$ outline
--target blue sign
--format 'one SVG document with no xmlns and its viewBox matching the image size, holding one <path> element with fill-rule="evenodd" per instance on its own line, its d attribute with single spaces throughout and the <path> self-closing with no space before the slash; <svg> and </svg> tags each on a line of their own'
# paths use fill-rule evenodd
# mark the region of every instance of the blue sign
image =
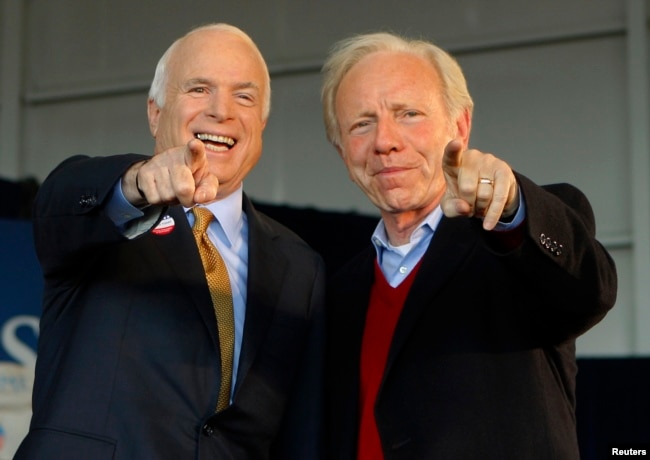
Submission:
<svg viewBox="0 0 650 460">
<path fill-rule="evenodd" d="M 0 362 L 13 362 L 25 365 L 32 365 L 36 357 L 36 348 L 38 337 L 38 321 L 40 316 L 43 286 L 41 271 L 34 250 L 32 228 L 31 222 L 20 220 L 0 220 Z"/>
</svg>

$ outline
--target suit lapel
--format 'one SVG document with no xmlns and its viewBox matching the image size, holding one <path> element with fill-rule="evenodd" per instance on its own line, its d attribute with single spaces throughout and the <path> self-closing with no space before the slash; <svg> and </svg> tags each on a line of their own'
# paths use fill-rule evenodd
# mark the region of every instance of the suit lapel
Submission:
<svg viewBox="0 0 650 460">
<path fill-rule="evenodd" d="M 267 335 L 267 330 L 271 322 L 278 301 L 279 289 L 283 284 L 287 263 L 286 256 L 277 249 L 275 243 L 276 234 L 260 217 L 245 194 L 243 207 L 248 221 L 249 235 L 248 239 L 249 247 L 246 313 L 244 331 L 237 380 L 237 387 L 243 381 Z"/>
<path fill-rule="evenodd" d="M 453 219 L 443 218 L 440 223 L 424 256 L 420 267 L 407 298 L 401 315 L 395 330 L 386 365 L 385 374 L 386 376 L 414 326 L 417 324 L 423 310 L 431 307 L 433 300 L 437 293 L 456 272 L 464 259 L 468 256 L 472 247 L 476 246 L 476 238 L 471 228 L 472 224 L 471 219 Z"/>
<path fill-rule="evenodd" d="M 243 381 L 253 362 L 257 352 L 264 341 L 277 304 L 280 286 L 285 275 L 287 259 L 275 246 L 275 232 L 262 221 L 245 194 L 243 207 L 247 217 L 249 232 L 249 246 L 246 312 L 244 331 L 237 380 L 237 387 Z M 161 255 L 186 289 L 193 302 L 200 313 L 217 349 L 219 342 L 212 303 L 201 260 L 187 219 L 181 206 L 174 206 L 169 209 L 168 215 L 174 219 L 175 225 L 174 230 L 166 235 L 149 235 Z"/>
<path fill-rule="evenodd" d="M 189 223 L 181 206 L 174 206 L 169 208 L 167 215 L 174 220 L 174 228 L 171 233 L 164 235 L 156 235 L 152 233 L 149 237 L 160 252 L 161 258 L 167 262 L 170 268 L 186 289 L 193 303 L 199 312 L 214 343 L 216 350 L 219 345 L 217 329 L 215 325 L 215 315 L 209 290 L 200 256 Z"/>
<path fill-rule="evenodd" d="M 331 418 L 333 425 L 334 446 L 338 446 L 336 453 L 342 458 L 349 458 L 344 453 L 354 452 L 356 447 L 359 416 L 360 363 L 363 334 L 370 293 L 374 279 L 374 272 L 376 253 L 373 245 L 368 245 L 365 250 L 342 268 L 333 278 L 328 293 L 328 334 L 331 338 L 328 344 L 329 368 L 327 385 L 330 399 L 336 402 L 330 402 Z"/>
<path fill-rule="evenodd" d="M 352 348 L 348 352 L 354 352 L 354 357 L 360 358 L 363 332 L 365 325 L 366 316 L 369 306 L 370 294 L 374 280 L 376 257 L 376 252 L 373 246 L 369 246 L 360 259 L 355 259 L 355 263 L 351 270 L 345 272 L 345 295 L 340 296 L 341 305 L 336 307 L 338 311 L 337 317 L 339 321 L 336 326 L 342 335 L 347 338 L 343 342 Z M 353 376 L 358 379 L 358 375 Z M 354 282 L 347 281 L 354 280 Z"/>
</svg>

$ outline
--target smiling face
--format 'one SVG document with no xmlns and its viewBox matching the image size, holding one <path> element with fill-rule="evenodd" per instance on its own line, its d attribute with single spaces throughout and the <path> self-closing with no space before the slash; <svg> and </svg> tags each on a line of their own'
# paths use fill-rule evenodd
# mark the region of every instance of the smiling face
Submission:
<svg viewBox="0 0 650 460">
<path fill-rule="evenodd" d="M 268 74 L 257 51 L 242 38 L 229 31 L 217 30 L 203 30 L 189 35 L 181 41 L 171 55 L 167 65 L 167 85 L 165 89 L 165 103 L 161 108 L 153 100 L 149 100 L 148 113 L 150 129 L 155 139 L 155 154 L 187 144 L 193 137 L 204 141 L 210 170 L 219 180 L 219 196 L 226 196 L 239 187 L 243 179 L 259 160 L 262 150 L 262 135 L 266 122 L 264 111 Z"/>
<path fill-rule="evenodd" d="M 412 212 L 425 215 L 437 206 L 445 190 L 445 182 L 441 166 L 442 158 L 446 144 L 455 137 L 468 132 L 463 116 L 458 121 L 450 122 L 441 91 L 441 83 L 436 69 L 422 58 L 407 53 L 380 51 L 365 56 L 343 77 L 336 93 L 335 110 L 340 129 L 341 143 L 338 150 L 346 165 L 351 178 L 381 211 L 382 215 Z"/>
</svg>

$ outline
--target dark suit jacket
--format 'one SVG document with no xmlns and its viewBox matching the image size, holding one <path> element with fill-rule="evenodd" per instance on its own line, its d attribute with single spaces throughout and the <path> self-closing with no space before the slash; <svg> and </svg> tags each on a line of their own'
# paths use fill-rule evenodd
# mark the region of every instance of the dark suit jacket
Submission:
<svg viewBox="0 0 650 460">
<path fill-rule="evenodd" d="M 522 243 L 515 249 L 504 253 L 491 233 L 482 231 L 478 219 L 442 219 L 427 251 L 404 306 L 395 331 L 374 410 L 385 459 L 514 460 L 537 459 L 542 460 L 579 459 L 575 422 L 575 338 L 599 321 L 616 301 L 616 275 L 613 260 L 595 239 L 595 225 L 591 208 L 583 194 L 568 184 L 541 188 L 518 176 L 528 208 Z M 334 277 L 328 301 L 330 339 L 328 380 L 331 409 L 329 419 L 331 458 L 338 460 L 354 459 L 359 418 L 359 368 L 361 343 L 376 254 L 371 246 Z"/>
<path fill-rule="evenodd" d="M 324 273 L 322 260 L 289 230 L 255 211 L 246 197 L 244 208 L 249 224 L 249 258 L 246 318 L 234 403 L 226 410 L 214 415 L 220 381 L 220 357 L 215 316 L 198 251 L 181 206 L 169 208 L 168 214 L 175 220 L 175 229 L 168 235 L 147 234 L 127 241 L 101 210 L 116 182 L 129 165 L 143 157 L 130 155 L 105 158 L 74 158 L 58 168 L 42 186 L 34 209 L 35 243 L 46 280 L 30 430 L 15 459 L 94 459 L 171 459 L 318 459 L 322 440 L 322 389 L 324 354 Z"/>
</svg>

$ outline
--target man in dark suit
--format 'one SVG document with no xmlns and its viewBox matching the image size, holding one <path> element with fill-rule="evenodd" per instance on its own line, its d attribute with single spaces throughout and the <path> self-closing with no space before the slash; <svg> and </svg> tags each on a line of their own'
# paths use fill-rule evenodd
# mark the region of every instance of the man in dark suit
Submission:
<svg viewBox="0 0 650 460">
<path fill-rule="evenodd" d="M 155 144 L 153 157 L 132 154 L 100 158 L 73 157 L 56 168 L 42 186 L 35 205 L 35 241 L 46 281 L 30 430 L 15 459 L 234 459 L 319 459 L 322 445 L 322 390 L 324 355 L 324 271 L 322 259 L 286 228 L 256 211 L 242 190 L 242 181 L 262 154 L 262 134 L 269 112 L 269 73 L 260 52 L 248 36 L 233 26 L 219 24 L 197 28 L 174 43 L 160 60 L 151 88 L 147 114 Z M 225 263 L 230 287 L 234 334 L 231 359 L 221 359 L 221 318 L 215 315 L 211 293 L 191 226 L 195 219 L 189 208 L 207 208 L 214 217 L 206 233 Z M 225 409 L 218 409 L 220 389 L 226 384 Z M 231 378 L 221 376 L 232 365 Z"/>
<path fill-rule="evenodd" d="M 332 459 L 542 460 L 579 459 L 575 422 L 575 339 L 603 318 L 615 302 L 617 278 L 613 260 L 595 238 L 594 215 L 584 194 L 567 184 L 539 187 L 495 156 L 468 148 L 473 105 L 461 69 L 452 57 L 429 42 L 408 40 L 392 34 L 379 33 L 358 36 L 339 42 L 325 64 L 322 96 L 327 134 L 345 163 L 351 178 L 379 209 L 382 217 L 369 247 L 335 275 L 328 298 L 329 336 L 328 376 L 330 449 Z"/>
</svg>

